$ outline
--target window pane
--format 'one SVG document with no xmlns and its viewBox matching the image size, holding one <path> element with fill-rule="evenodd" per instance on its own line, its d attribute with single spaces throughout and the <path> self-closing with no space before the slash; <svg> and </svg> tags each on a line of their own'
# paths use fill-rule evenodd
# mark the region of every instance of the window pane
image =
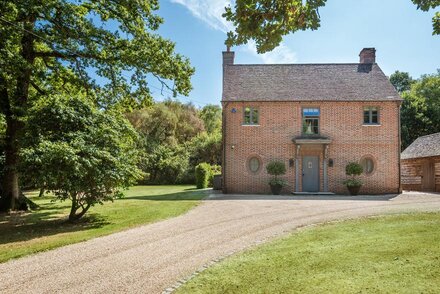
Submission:
<svg viewBox="0 0 440 294">
<path fill-rule="evenodd" d="M 374 170 L 374 161 L 370 158 L 367 157 L 362 159 L 361 164 L 363 168 L 363 172 L 368 175 L 369 174 L 371 174 Z"/>
<path fill-rule="evenodd" d="M 304 120 L 303 133 L 306 134 L 318 134 L 319 132 L 319 119 L 317 118 L 307 118 Z"/>
<path fill-rule="evenodd" d="M 249 161 L 249 168 L 252 172 L 256 172 L 258 171 L 260 166 L 260 162 L 258 158 L 254 157 L 252 157 Z"/>
<path fill-rule="evenodd" d="M 320 115 L 320 111 L 319 108 L 304 108 L 303 111 L 303 116 L 318 116 Z"/>
<path fill-rule="evenodd" d="M 258 109 L 253 109 L 252 116 L 252 123 L 254 124 L 258 124 L 259 122 L 259 116 Z"/>
<path fill-rule="evenodd" d="M 378 122 L 378 114 L 377 110 L 373 110 L 375 111 L 372 111 L 372 119 L 371 123 L 373 123 L 377 124 Z"/>
<path fill-rule="evenodd" d="M 364 112 L 364 122 L 365 124 L 369 124 L 370 123 L 370 119 L 369 112 L 370 111 L 366 110 Z"/>
<path fill-rule="evenodd" d="M 248 107 L 246 107 L 244 111 L 244 123 L 247 124 L 251 124 L 251 109 Z"/>
</svg>

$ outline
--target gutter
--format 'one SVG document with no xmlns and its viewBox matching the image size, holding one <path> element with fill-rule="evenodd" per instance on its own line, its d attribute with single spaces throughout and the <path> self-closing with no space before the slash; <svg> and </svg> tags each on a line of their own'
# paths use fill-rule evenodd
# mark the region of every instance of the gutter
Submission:
<svg viewBox="0 0 440 294">
<path fill-rule="evenodd" d="M 222 144 L 223 150 L 222 169 L 222 192 L 227 195 L 226 180 L 226 172 L 225 174 L 226 168 L 226 112 L 225 112 L 229 102 L 225 102 L 225 103 L 222 107 Z"/>
<path fill-rule="evenodd" d="M 398 180 L 399 185 L 398 192 L 399 194 L 402 193 L 401 174 L 401 109 L 402 101 L 399 101 L 398 104 L 398 171 L 399 175 Z"/>
</svg>

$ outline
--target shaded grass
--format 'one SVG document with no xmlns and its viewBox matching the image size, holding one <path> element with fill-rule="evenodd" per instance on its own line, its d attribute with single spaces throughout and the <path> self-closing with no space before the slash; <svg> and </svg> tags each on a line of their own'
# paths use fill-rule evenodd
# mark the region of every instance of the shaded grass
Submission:
<svg viewBox="0 0 440 294">
<path fill-rule="evenodd" d="M 302 230 L 285 238 L 260 246 L 241 254 L 236 255 L 206 270 L 179 289 L 178 293 L 440 293 L 440 213 L 416 213 L 418 214 L 396 215 L 327 224 Z"/>
<path fill-rule="evenodd" d="M 86 215 L 78 223 L 72 224 L 66 221 L 70 206 L 70 202 L 53 202 L 51 196 L 38 197 L 38 191 L 26 194 L 41 207 L 36 211 L 25 213 L 0 214 L 0 262 L 37 252 L 51 249 L 65 245 L 82 241 L 116 232 L 125 229 L 177 216 L 186 212 L 198 204 L 200 199 L 207 195 L 205 191 L 193 190 L 194 186 L 184 185 L 174 185 L 170 186 L 135 186 L 126 191 L 124 198 L 92 207 Z"/>
</svg>

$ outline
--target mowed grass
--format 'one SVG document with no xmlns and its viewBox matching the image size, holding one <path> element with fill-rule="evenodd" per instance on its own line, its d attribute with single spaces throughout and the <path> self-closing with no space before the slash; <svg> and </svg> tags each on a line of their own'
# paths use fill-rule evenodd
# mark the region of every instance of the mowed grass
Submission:
<svg viewBox="0 0 440 294">
<path fill-rule="evenodd" d="M 201 273 L 179 289 L 178 293 L 440 293 L 440 213 L 417 213 L 419 214 L 397 215 L 371 218 L 328 224 L 302 230 L 285 238 L 263 245 L 225 260 Z"/>
<path fill-rule="evenodd" d="M 53 202 L 52 196 L 37 197 L 38 192 L 27 193 L 29 197 L 40 206 L 38 210 L 26 213 L 0 214 L 0 262 L 37 252 L 51 249 L 65 245 L 78 242 L 105 235 L 140 225 L 150 223 L 183 214 L 198 204 L 202 198 L 207 195 L 206 191 L 195 190 L 195 186 L 183 185 L 175 185 L 171 186 L 135 186 L 126 191 L 124 198 L 92 207 L 86 215 L 76 225 L 66 222 L 70 207 L 70 202 Z"/>
</svg>

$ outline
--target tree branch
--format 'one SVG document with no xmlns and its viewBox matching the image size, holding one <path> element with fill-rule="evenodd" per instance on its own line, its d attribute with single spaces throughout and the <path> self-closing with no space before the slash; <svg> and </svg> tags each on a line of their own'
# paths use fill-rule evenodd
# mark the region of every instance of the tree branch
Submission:
<svg viewBox="0 0 440 294">
<path fill-rule="evenodd" d="M 30 83 L 34 89 L 42 95 L 46 95 L 47 93 L 47 92 L 41 89 L 34 81 L 30 80 Z"/>
</svg>

